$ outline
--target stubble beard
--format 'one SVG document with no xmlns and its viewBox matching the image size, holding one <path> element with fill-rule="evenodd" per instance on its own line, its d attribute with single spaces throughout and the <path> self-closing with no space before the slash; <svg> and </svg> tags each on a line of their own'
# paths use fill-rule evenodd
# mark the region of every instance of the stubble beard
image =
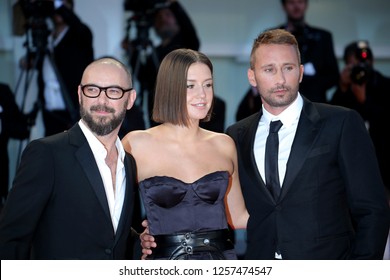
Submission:
<svg viewBox="0 0 390 280">
<path fill-rule="evenodd" d="M 281 88 L 273 88 L 267 91 L 267 95 L 266 98 L 263 97 L 268 104 L 273 107 L 285 107 L 290 105 L 296 98 L 298 94 L 299 87 L 294 87 L 294 88 L 287 86 L 285 86 Z M 276 95 L 275 91 L 279 90 L 281 89 L 285 90 L 288 92 L 281 97 Z"/>
</svg>

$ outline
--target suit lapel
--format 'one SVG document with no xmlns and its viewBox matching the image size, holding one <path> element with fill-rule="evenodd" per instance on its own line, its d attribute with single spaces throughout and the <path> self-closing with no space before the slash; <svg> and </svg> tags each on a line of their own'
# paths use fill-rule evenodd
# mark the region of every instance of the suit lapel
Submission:
<svg viewBox="0 0 390 280">
<path fill-rule="evenodd" d="M 309 102 L 304 98 L 304 106 L 301 114 L 289 157 L 287 164 L 286 172 L 284 180 L 280 200 L 285 196 L 294 180 L 301 169 L 309 154 L 312 149 L 312 146 L 319 132 L 321 125 L 320 117 L 313 103 Z"/>
<path fill-rule="evenodd" d="M 90 183 L 90 185 L 94 191 L 98 200 L 103 208 L 105 213 L 111 222 L 111 217 L 110 213 L 107 199 L 103 182 L 97 165 L 91 149 L 86 139 L 79 126 L 75 125 L 70 131 L 69 129 L 69 135 L 71 144 L 78 146 L 78 148 L 75 155 L 83 169 Z"/>
<path fill-rule="evenodd" d="M 249 178 L 253 178 L 256 184 L 252 184 L 259 188 L 271 198 L 273 198 L 267 189 L 266 189 L 264 181 L 260 174 L 255 160 L 254 149 L 254 143 L 258 126 L 258 124 L 262 114 L 261 109 L 258 114 L 245 125 L 239 129 L 238 133 L 239 145 L 242 155 L 242 162 L 240 163 L 248 174 Z"/>
<path fill-rule="evenodd" d="M 135 162 L 131 156 L 126 153 L 124 161 L 125 170 L 126 174 L 126 185 L 125 196 L 122 210 L 121 215 L 117 229 L 116 240 L 118 240 L 125 227 L 130 227 L 130 223 L 128 223 L 129 218 L 131 217 L 134 210 L 133 204 L 134 200 L 135 188 L 134 190 L 136 179 L 136 175 L 135 168 Z"/>
</svg>

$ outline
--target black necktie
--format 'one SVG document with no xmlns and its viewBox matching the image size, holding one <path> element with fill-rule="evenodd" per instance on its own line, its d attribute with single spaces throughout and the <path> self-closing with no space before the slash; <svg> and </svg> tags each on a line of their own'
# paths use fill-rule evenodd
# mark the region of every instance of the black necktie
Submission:
<svg viewBox="0 0 390 280">
<path fill-rule="evenodd" d="M 278 170 L 278 157 L 279 143 L 278 132 L 283 123 L 279 120 L 270 123 L 269 135 L 268 135 L 266 143 L 265 156 L 265 170 L 266 186 L 276 201 L 279 197 L 280 191 L 280 186 Z"/>
</svg>

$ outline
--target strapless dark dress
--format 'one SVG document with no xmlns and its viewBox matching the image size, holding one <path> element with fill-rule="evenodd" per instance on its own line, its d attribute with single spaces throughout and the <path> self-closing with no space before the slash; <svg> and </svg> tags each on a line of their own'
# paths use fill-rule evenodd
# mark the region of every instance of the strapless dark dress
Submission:
<svg viewBox="0 0 390 280">
<path fill-rule="evenodd" d="M 226 171 L 217 171 L 206 175 L 191 183 L 187 183 L 172 177 L 164 176 L 157 176 L 145 179 L 139 183 L 140 190 L 146 212 L 150 233 L 155 237 L 176 234 L 180 235 L 191 234 L 199 234 L 203 236 L 210 232 L 216 232 L 227 231 L 228 227 L 226 216 L 224 201 L 225 194 L 229 183 L 229 173 Z M 191 253 L 180 259 L 215 259 L 214 255 L 207 252 Z M 223 250 L 223 255 L 225 259 L 237 259 L 234 249 Z M 158 257 L 152 255 L 150 259 L 169 259 L 169 257 Z M 157 247 L 159 246 L 157 237 Z"/>
</svg>

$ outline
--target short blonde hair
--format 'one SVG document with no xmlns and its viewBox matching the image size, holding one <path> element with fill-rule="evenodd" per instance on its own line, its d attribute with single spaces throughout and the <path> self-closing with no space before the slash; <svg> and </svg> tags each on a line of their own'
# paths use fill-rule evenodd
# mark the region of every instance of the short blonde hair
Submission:
<svg viewBox="0 0 390 280">
<path fill-rule="evenodd" d="M 254 41 L 250 57 L 250 68 L 253 70 L 255 66 L 255 53 L 258 48 L 262 45 L 276 44 L 283 45 L 289 45 L 294 46 L 297 54 L 298 59 L 298 63 L 301 64 L 301 60 L 300 53 L 297 40 L 294 35 L 287 31 L 283 29 L 270 29 L 260 34 Z"/>
</svg>

